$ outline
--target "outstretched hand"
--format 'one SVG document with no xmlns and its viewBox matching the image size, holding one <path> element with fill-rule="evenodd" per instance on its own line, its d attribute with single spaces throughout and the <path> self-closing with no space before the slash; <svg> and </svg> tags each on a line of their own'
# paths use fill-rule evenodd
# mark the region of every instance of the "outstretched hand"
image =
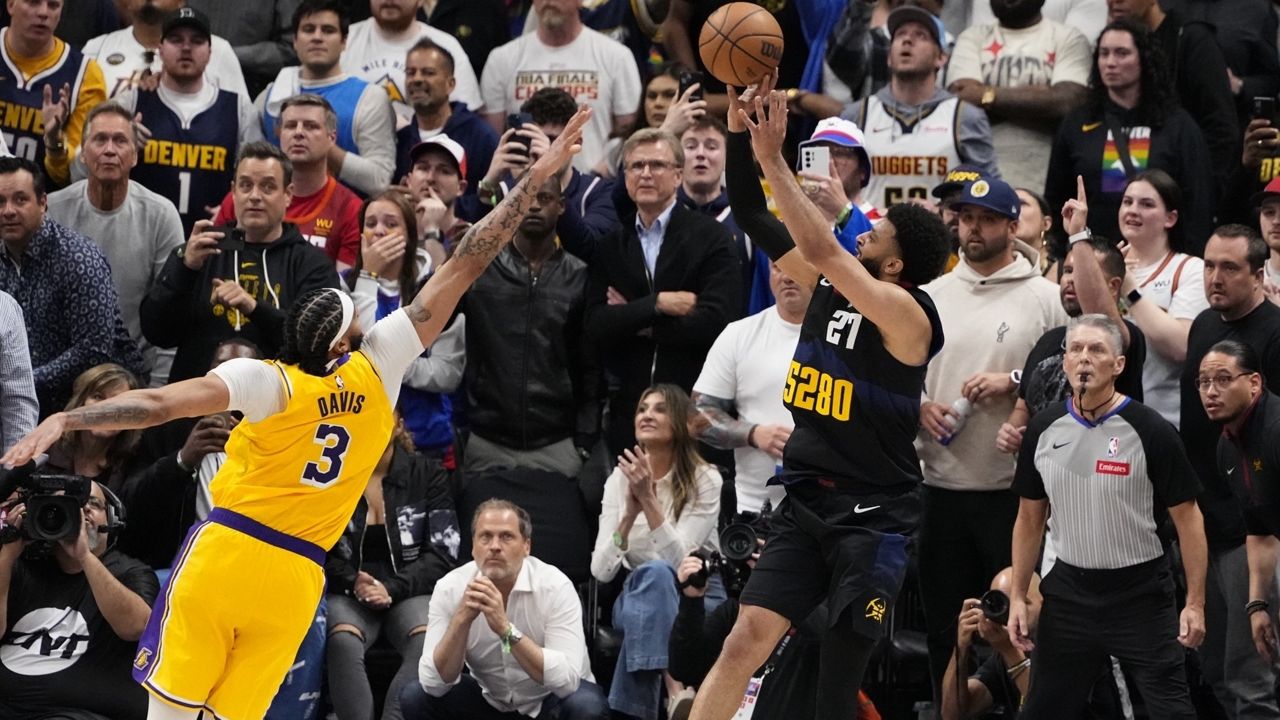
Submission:
<svg viewBox="0 0 1280 720">
<path fill-rule="evenodd" d="M 542 156 L 533 163 L 530 172 L 536 188 L 541 186 L 546 180 L 560 172 L 582 148 L 583 129 L 590 119 L 593 111 L 590 107 L 582 106 L 570 119 L 561 133 Z"/>
<path fill-rule="evenodd" d="M 745 109 L 739 111 L 740 117 L 751 136 L 753 149 L 756 157 L 762 161 L 768 158 L 780 157 L 786 134 L 788 117 L 785 93 L 771 89 L 775 80 L 770 76 L 761 79 L 761 85 L 753 101 L 755 109 L 755 121 L 747 116 Z"/>
<path fill-rule="evenodd" d="M 1069 236 L 1082 231 L 1087 227 L 1088 203 L 1083 176 L 1077 175 L 1077 198 L 1067 200 L 1061 211 L 1065 230 Z"/>
<path fill-rule="evenodd" d="M 30 433 L 23 438 L 0 458 L 0 465 L 8 467 L 18 467 L 23 465 L 44 453 L 65 434 L 65 417 L 63 413 L 55 413 L 42 422 Z"/>
</svg>

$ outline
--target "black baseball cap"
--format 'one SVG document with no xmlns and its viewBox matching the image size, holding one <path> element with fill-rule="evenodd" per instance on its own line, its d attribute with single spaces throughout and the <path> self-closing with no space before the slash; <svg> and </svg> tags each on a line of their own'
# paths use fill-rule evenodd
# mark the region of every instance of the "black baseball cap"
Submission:
<svg viewBox="0 0 1280 720">
<path fill-rule="evenodd" d="M 168 36 L 173 30 L 183 27 L 193 28 L 208 38 L 212 36 L 210 23 L 207 16 L 197 9 L 190 7 L 183 7 L 166 14 L 162 24 L 162 37 Z"/>
<path fill-rule="evenodd" d="M 931 194 L 934 198 L 942 199 L 951 194 L 974 182 L 985 178 L 985 174 L 978 166 L 970 164 L 960 164 L 949 170 L 943 181 L 932 189 Z"/>
</svg>

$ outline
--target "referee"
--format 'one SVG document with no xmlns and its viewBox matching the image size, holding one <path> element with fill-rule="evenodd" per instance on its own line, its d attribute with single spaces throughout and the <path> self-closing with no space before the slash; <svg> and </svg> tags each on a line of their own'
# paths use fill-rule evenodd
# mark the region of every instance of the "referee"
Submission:
<svg viewBox="0 0 1280 720">
<path fill-rule="evenodd" d="M 1072 321 L 1067 331 L 1064 367 L 1073 394 L 1063 404 L 1038 413 L 1026 432 L 1012 489 L 1021 497 L 1012 543 L 1013 572 L 1008 629 L 1016 646 L 1031 651 L 1025 597 L 1041 544 L 1050 505 L 1053 509 L 1053 541 L 1060 558 L 1040 583 L 1043 598 L 1029 692 L 1023 711 L 1026 718 L 1077 717 L 1081 714 L 1100 665 L 1113 655 L 1131 672 L 1153 718 L 1196 719 L 1185 678 L 1183 646 L 1197 648 L 1204 636 L 1203 606 L 1207 553 L 1201 515 L 1194 499 L 1201 489 L 1173 427 L 1154 411 L 1115 390 L 1115 380 L 1124 367 L 1120 329 L 1104 315 L 1090 313 Z M 1177 616 L 1171 571 L 1156 530 L 1166 509 L 1176 525 L 1188 587 L 1185 609 Z"/>
</svg>

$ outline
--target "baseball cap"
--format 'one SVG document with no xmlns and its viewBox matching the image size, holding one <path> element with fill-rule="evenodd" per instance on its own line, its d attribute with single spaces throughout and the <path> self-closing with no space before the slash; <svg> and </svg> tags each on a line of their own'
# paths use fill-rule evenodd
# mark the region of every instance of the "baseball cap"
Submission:
<svg viewBox="0 0 1280 720">
<path fill-rule="evenodd" d="M 860 155 L 860 168 L 862 176 L 862 186 L 867 186 L 871 176 L 871 165 L 869 156 L 864 146 L 864 136 L 857 124 L 849 120 L 838 117 L 830 117 L 820 121 L 809 139 L 801 142 L 798 146 L 803 147 L 820 143 L 825 143 L 853 149 Z"/>
<path fill-rule="evenodd" d="M 206 37 L 211 37 L 210 23 L 206 15 L 197 9 L 190 7 L 183 7 L 166 14 L 162 24 L 162 37 L 168 36 L 173 30 L 182 27 L 188 27 L 196 29 Z"/>
<path fill-rule="evenodd" d="M 418 143 L 413 146 L 409 153 L 410 164 L 415 162 L 424 151 L 433 147 L 443 149 L 454 160 L 460 175 L 466 176 L 466 156 L 464 148 L 457 142 L 444 134 L 440 133 Z"/>
<path fill-rule="evenodd" d="M 1261 191 L 1251 196 L 1251 204 L 1255 207 L 1259 207 L 1268 199 L 1274 197 L 1280 197 L 1280 177 L 1275 177 Z"/>
<path fill-rule="evenodd" d="M 1012 187 L 1000 180 L 982 178 L 969 184 L 964 188 L 960 196 L 953 201 L 953 207 L 965 205 L 973 205 L 983 207 L 991 210 L 1010 219 L 1019 219 L 1021 210 L 1021 203 L 1020 199 Z"/>
<path fill-rule="evenodd" d="M 887 20 L 887 27 L 891 40 L 902 25 L 908 22 L 915 22 L 924 25 L 939 48 L 945 48 L 945 29 L 942 22 L 939 18 L 918 5 L 910 4 L 904 4 L 891 12 Z"/>
<path fill-rule="evenodd" d="M 978 166 L 970 164 L 961 164 L 952 168 L 946 175 L 943 181 L 932 189 L 931 195 L 936 198 L 941 199 L 952 193 L 961 189 L 966 185 L 985 178 L 985 174 Z"/>
</svg>

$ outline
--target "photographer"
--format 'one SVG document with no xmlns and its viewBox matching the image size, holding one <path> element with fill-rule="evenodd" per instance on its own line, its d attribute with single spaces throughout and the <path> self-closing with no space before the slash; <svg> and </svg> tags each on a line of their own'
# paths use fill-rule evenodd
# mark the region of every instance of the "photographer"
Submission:
<svg viewBox="0 0 1280 720">
<path fill-rule="evenodd" d="M 151 569 L 111 548 L 120 524 L 122 505 L 97 482 L 89 482 L 89 495 L 82 509 L 83 522 L 63 540 L 34 543 L 20 536 L 0 546 L 0 658 L 0 716 L 8 720 L 33 720 L 55 717 L 61 720 L 139 720 L 147 714 L 146 692 L 129 678 L 134 651 L 158 592 L 158 582 Z M 20 530 L 28 520 L 24 503 L 12 503 L 5 511 L 5 522 Z M 41 546 L 52 547 L 48 554 L 34 554 Z"/>
<path fill-rule="evenodd" d="M 1009 594 L 1013 569 L 1007 567 L 993 578 L 990 591 L 981 598 L 965 598 L 957 622 L 956 648 L 945 671 L 941 691 L 941 720 L 960 720 L 981 717 L 998 710 L 1005 717 L 1015 717 L 1028 688 L 1030 660 L 1022 650 L 1014 646 L 1005 627 L 1008 618 Z M 962 659 L 968 668 L 970 650 L 978 637 L 994 651 L 965 682 L 958 678 L 957 660 Z M 1039 590 L 1039 576 L 1033 573 L 1027 594 L 1027 612 L 1028 624 L 1034 633 L 1042 600 Z"/>
</svg>

